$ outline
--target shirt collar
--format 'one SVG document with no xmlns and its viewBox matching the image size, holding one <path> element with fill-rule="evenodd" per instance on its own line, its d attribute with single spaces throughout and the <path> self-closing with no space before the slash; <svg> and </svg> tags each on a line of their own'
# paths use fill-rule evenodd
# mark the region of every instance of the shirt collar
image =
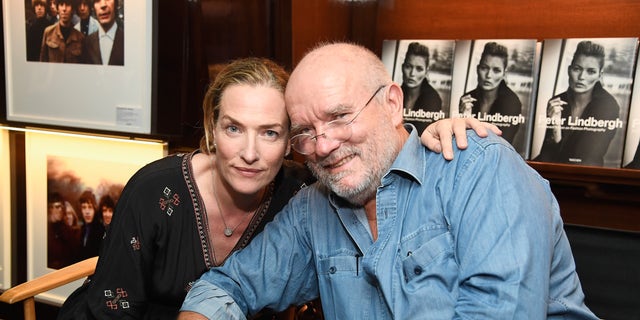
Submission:
<svg viewBox="0 0 640 320">
<path fill-rule="evenodd" d="M 106 36 L 113 40 L 115 38 L 115 34 L 118 27 L 118 24 L 114 22 L 110 29 L 109 30 L 105 32 L 101 26 L 98 28 L 99 36 L 100 37 Z"/>
<path fill-rule="evenodd" d="M 419 183 L 422 183 L 421 178 L 425 176 L 427 164 L 426 166 L 427 158 L 426 153 L 418 135 L 417 130 L 412 124 L 405 123 L 404 127 L 409 133 L 409 137 L 405 142 L 400 152 L 387 173 L 383 178 L 383 183 L 388 177 L 390 173 L 396 171 L 405 173 Z"/>
</svg>

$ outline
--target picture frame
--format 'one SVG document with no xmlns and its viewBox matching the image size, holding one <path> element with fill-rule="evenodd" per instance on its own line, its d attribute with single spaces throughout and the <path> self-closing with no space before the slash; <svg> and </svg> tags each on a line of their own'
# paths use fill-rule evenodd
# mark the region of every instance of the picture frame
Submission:
<svg viewBox="0 0 640 320">
<path fill-rule="evenodd" d="M 11 219 L 11 179 L 9 131 L 6 126 L 0 126 L 0 174 L 3 178 L 0 181 L 0 289 L 7 289 L 12 286 L 11 275 L 11 248 L 12 244 Z"/>
<path fill-rule="evenodd" d="M 25 135 L 25 145 L 27 208 L 27 281 L 56 270 L 51 267 L 51 239 L 46 234 L 51 233 L 48 210 L 48 195 L 56 192 L 66 196 L 65 205 L 74 207 L 78 215 L 82 215 L 77 194 L 84 190 L 90 190 L 97 196 L 96 203 L 102 194 L 109 193 L 118 187 L 120 192 L 128 180 L 136 171 L 148 163 L 165 156 L 167 152 L 167 144 L 163 142 L 77 134 L 38 130 L 26 130 Z M 37 296 L 37 300 L 56 305 L 61 305 L 71 292 L 79 287 L 83 279 Z M 67 265 L 75 261 L 67 261 Z"/>
<path fill-rule="evenodd" d="M 118 22 L 123 21 L 124 39 L 124 65 L 107 65 L 27 61 L 27 52 L 25 19 L 31 0 L 3 1 L 3 21 L 5 46 L 6 112 L 6 119 L 17 123 L 36 124 L 47 126 L 77 128 L 139 134 L 152 134 L 153 54 L 153 29 L 154 5 L 152 0 L 126 1 L 126 20 L 123 8 L 119 12 Z M 119 0 L 123 7 L 125 1 Z"/>
</svg>

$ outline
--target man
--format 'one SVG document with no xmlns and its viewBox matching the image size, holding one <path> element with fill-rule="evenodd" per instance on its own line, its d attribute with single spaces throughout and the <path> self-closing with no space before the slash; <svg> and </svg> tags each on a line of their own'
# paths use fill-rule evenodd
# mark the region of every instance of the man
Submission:
<svg viewBox="0 0 640 320">
<path fill-rule="evenodd" d="M 104 235 L 105 229 L 100 216 L 96 214 L 96 210 L 98 207 L 96 204 L 96 198 L 94 194 L 91 190 L 85 190 L 80 196 L 78 200 L 80 205 L 82 225 L 81 229 L 80 254 L 80 259 L 86 259 L 98 255 L 102 240 Z"/>
<path fill-rule="evenodd" d="M 65 202 L 62 196 L 57 192 L 53 192 L 48 195 L 48 213 L 47 236 L 47 268 L 58 269 L 68 266 L 74 262 L 77 249 L 77 233 L 68 225 L 64 222 L 65 210 Z"/>
<path fill-rule="evenodd" d="M 39 61 L 43 35 L 45 29 L 52 24 L 47 18 L 47 4 L 45 0 L 32 0 L 32 7 L 36 18 L 27 26 L 26 36 L 27 48 L 27 61 Z"/>
<path fill-rule="evenodd" d="M 88 63 L 95 64 L 124 66 L 124 28 L 116 22 L 116 16 L 118 5 L 118 0 L 95 0 L 93 4 L 95 13 L 99 24 L 98 32 L 94 32 L 87 37 L 86 50 L 87 48 Z"/>
<path fill-rule="evenodd" d="M 329 319 L 525 319 L 566 318 L 597 319 L 583 303 L 584 298 L 556 202 L 546 181 L 530 168 L 507 142 L 493 135 L 483 139 L 469 132 L 467 151 L 456 151 L 453 161 L 447 161 L 422 146 L 413 125 L 402 125 L 403 91 L 392 80 L 381 61 L 370 51 L 355 45 L 339 43 L 321 46 L 306 55 L 291 74 L 285 96 L 292 125 L 292 147 L 303 154 L 319 182 L 299 192 L 283 210 L 249 246 L 230 257 L 222 267 L 209 270 L 192 287 L 182 307 L 181 319 L 242 319 L 265 307 L 279 309 L 321 296 L 324 316 Z"/>
<path fill-rule="evenodd" d="M 70 63 L 84 63 L 83 48 L 84 35 L 79 31 L 74 29 L 72 21 L 75 10 L 74 1 L 70 0 L 56 0 L 56 7 L 59 17 L 58 22 L 48 27 L 44 30 L 40 54 L 40 61 L 47 62 Z"/>
<path fill-rule="evenodd" d="M 98 30 L 99 22 L 91 15 L 91 11 L 92 5 L 91 0 L 79 0 L 78 5 L 77 13 L 79 20 L 74 26 L 75 29 L 82 32 L 86 36 L 95 32 Z"/>
</svg>

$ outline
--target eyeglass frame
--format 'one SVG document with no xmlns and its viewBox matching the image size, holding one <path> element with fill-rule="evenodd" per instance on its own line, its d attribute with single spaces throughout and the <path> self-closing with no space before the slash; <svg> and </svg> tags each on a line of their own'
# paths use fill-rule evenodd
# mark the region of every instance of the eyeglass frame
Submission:
<svg viewBox="0 0 640 320">
<path fill-rule="evenodd" d="M 330 121 L 325 124 L 325 127 L 338 127 L 340 126 L 345 127 L 351 125 L 357 118 L 370 104 L 376 96 L 386 85 L 380 85 L 373 94 L 367 101 L 363 107 L 351 118 L 351 120 L 345 122 L 340 125 L 340 123 L 344 121 L 343 119 L 337 119 Z M 290 144 L 293 149 L 297 152 L 303 155 L 309 155 L 315 153 L 313 152 L 305 153 L 298 150 L 298 149 L 295 145 L 295 140 L 300 139 L 305 137 L 314 143 L 314 148 L 317 141 L 318 137 L 323 136 L 327 138 L 326 134 L 327 130 L 324 131 L 324 132 L 314 135 L 307 133 L 302 133 L 294 135 L 290 139 Z M 343 142 L 349 139 L 349 138 L 340 141 Z"/>
</svg>

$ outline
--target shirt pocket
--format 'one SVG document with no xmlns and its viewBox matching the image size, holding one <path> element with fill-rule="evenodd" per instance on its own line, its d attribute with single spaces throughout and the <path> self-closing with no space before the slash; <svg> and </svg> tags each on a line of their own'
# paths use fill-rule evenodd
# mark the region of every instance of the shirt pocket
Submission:
<svg viewBox="0 0 640 320">
<path fill-rule="evenodd" d="M 338 255 L 323 258 L 318 261 L 318 274 L 322 276 L 333 277 L 348 276 L 355 277 L 356 273 L 356 269 L 358 262 L 359 257 L 356 256 L 356 252 L 351 253 L 347 252 L 343 252 Z"/>
<path fill-rule="evenodd" d="M 402 268 L 405 282 L 415 285 L 427 284 L 436 281 L 445 285 L 450 288 L 457 277 L 457 265 L 454 258 L 453 245 L 453 238 L 446 227 L 432 229 L 424 229 L 405 239 L 401 244 L 400 252 Z"/>
</svg>

